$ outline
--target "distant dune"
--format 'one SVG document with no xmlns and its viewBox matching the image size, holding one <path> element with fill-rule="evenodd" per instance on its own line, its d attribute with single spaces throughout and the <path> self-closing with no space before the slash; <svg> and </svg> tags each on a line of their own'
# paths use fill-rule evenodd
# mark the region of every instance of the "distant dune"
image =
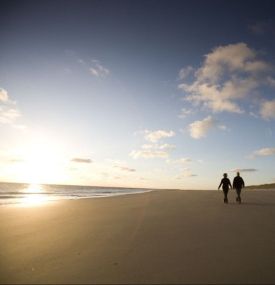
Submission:
<svg viewBox="0 0 275 285">
<path fill-rule="evenodd" d="M 254 189 L 275 189 L 275 183 L 270 183 L 272 184 L 268 184 L 254 185 L 248 186 L 245 188 Z"/>
</svg>

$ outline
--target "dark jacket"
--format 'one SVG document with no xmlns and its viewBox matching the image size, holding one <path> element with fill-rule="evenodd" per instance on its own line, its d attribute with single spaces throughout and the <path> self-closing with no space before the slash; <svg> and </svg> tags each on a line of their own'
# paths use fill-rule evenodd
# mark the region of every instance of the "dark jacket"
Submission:
<svg viewBox="0 0 275 285">
<path fill-rule="evenodd" d="M 229 185 L 232 189 L 232 186 L 230 180 L 227 178 L 223 178 L 221 181 L 221 182 L 218 188 L 220 188 L 221 184 L 223 189 L 224 190 L 229 190 Z"/>
<path fill-rule="evenodd" d="M 238 189 L 240 189 L 246 186 L 245 185 L 243 178 L 242 180 L 242 177 L 238 176 L 236 176 L 233 181 L 233 188 Z"/>
</svg>

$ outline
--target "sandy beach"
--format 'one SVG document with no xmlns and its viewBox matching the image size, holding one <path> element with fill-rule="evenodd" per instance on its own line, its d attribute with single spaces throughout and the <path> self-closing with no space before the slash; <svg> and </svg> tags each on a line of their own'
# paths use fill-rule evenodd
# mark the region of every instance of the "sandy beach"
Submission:
<svg viewBox="0 0 275 285">
<path fill-rule="evenodd" d="M 159 283 L 169 283 L 186 284 L 197 283 L 208 284 L 213 283 L 248 284 L 275 283 L 275 191 L 244 191 L 243 198 L 244 202 L 241 206 L 235 203 L 235 194 L 229 192 L 229 205 L 223 204 L 222 191 L 188 191 L 164 190 L 140 194 L 106 198 L 63 201 L 36 207 L 12 207 L 4 206 L 0 208 L 0 255 L 0 280 L 2 284 L 13 283 L 61 283 L 65 284 L 76 283 L 116 283 L 144 283 L 148 284 Z"/>
</svg>

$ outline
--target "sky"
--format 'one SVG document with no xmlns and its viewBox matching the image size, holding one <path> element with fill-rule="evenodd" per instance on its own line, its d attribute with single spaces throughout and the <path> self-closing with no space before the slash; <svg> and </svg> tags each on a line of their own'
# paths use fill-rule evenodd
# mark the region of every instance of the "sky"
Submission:
<svg viewBox="0 0 275 285">
<path fill-rule="evenodd" d="M 0 180 L 12 182 L 45 183 L 130 187 L 196 189 L 216 189 L 225 171 L 232 180 L 238 170 L 248 185 L 275 183 L 275 19 L 275 1 L 210 1 L 139 0 L 127 1 L 69 1 L 10 1 L 0 1 L 1 16 L 0 22 Z"/>
</svg>

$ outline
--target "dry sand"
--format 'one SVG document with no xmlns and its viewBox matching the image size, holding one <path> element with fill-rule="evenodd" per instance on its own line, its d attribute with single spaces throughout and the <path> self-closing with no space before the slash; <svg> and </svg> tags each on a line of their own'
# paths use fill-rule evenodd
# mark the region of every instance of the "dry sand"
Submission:
<svg viewBox="0 0 275 285">
<path fill-rule="evenodd" d="M 201 283 L 205 284 L 214 283 L 246 284 L 275 283 L 275 191 L 247 191 L 242 195 L 245 203 L 241 205 L 236 204 L 233 192 L 229 193 L 230 205 L 223 204 L 222 193 L 217 191 L 159 191 L 134 195 L 129 195 L 111 198 L 87 199 L 54 203 L 45 206 L 25 208 L 0 207 L 0 278 L 1 283 L 97 283 L 144 283 L 148 284 L 159 283 L 176 283 L 181 284 Z"/>
</svg>

